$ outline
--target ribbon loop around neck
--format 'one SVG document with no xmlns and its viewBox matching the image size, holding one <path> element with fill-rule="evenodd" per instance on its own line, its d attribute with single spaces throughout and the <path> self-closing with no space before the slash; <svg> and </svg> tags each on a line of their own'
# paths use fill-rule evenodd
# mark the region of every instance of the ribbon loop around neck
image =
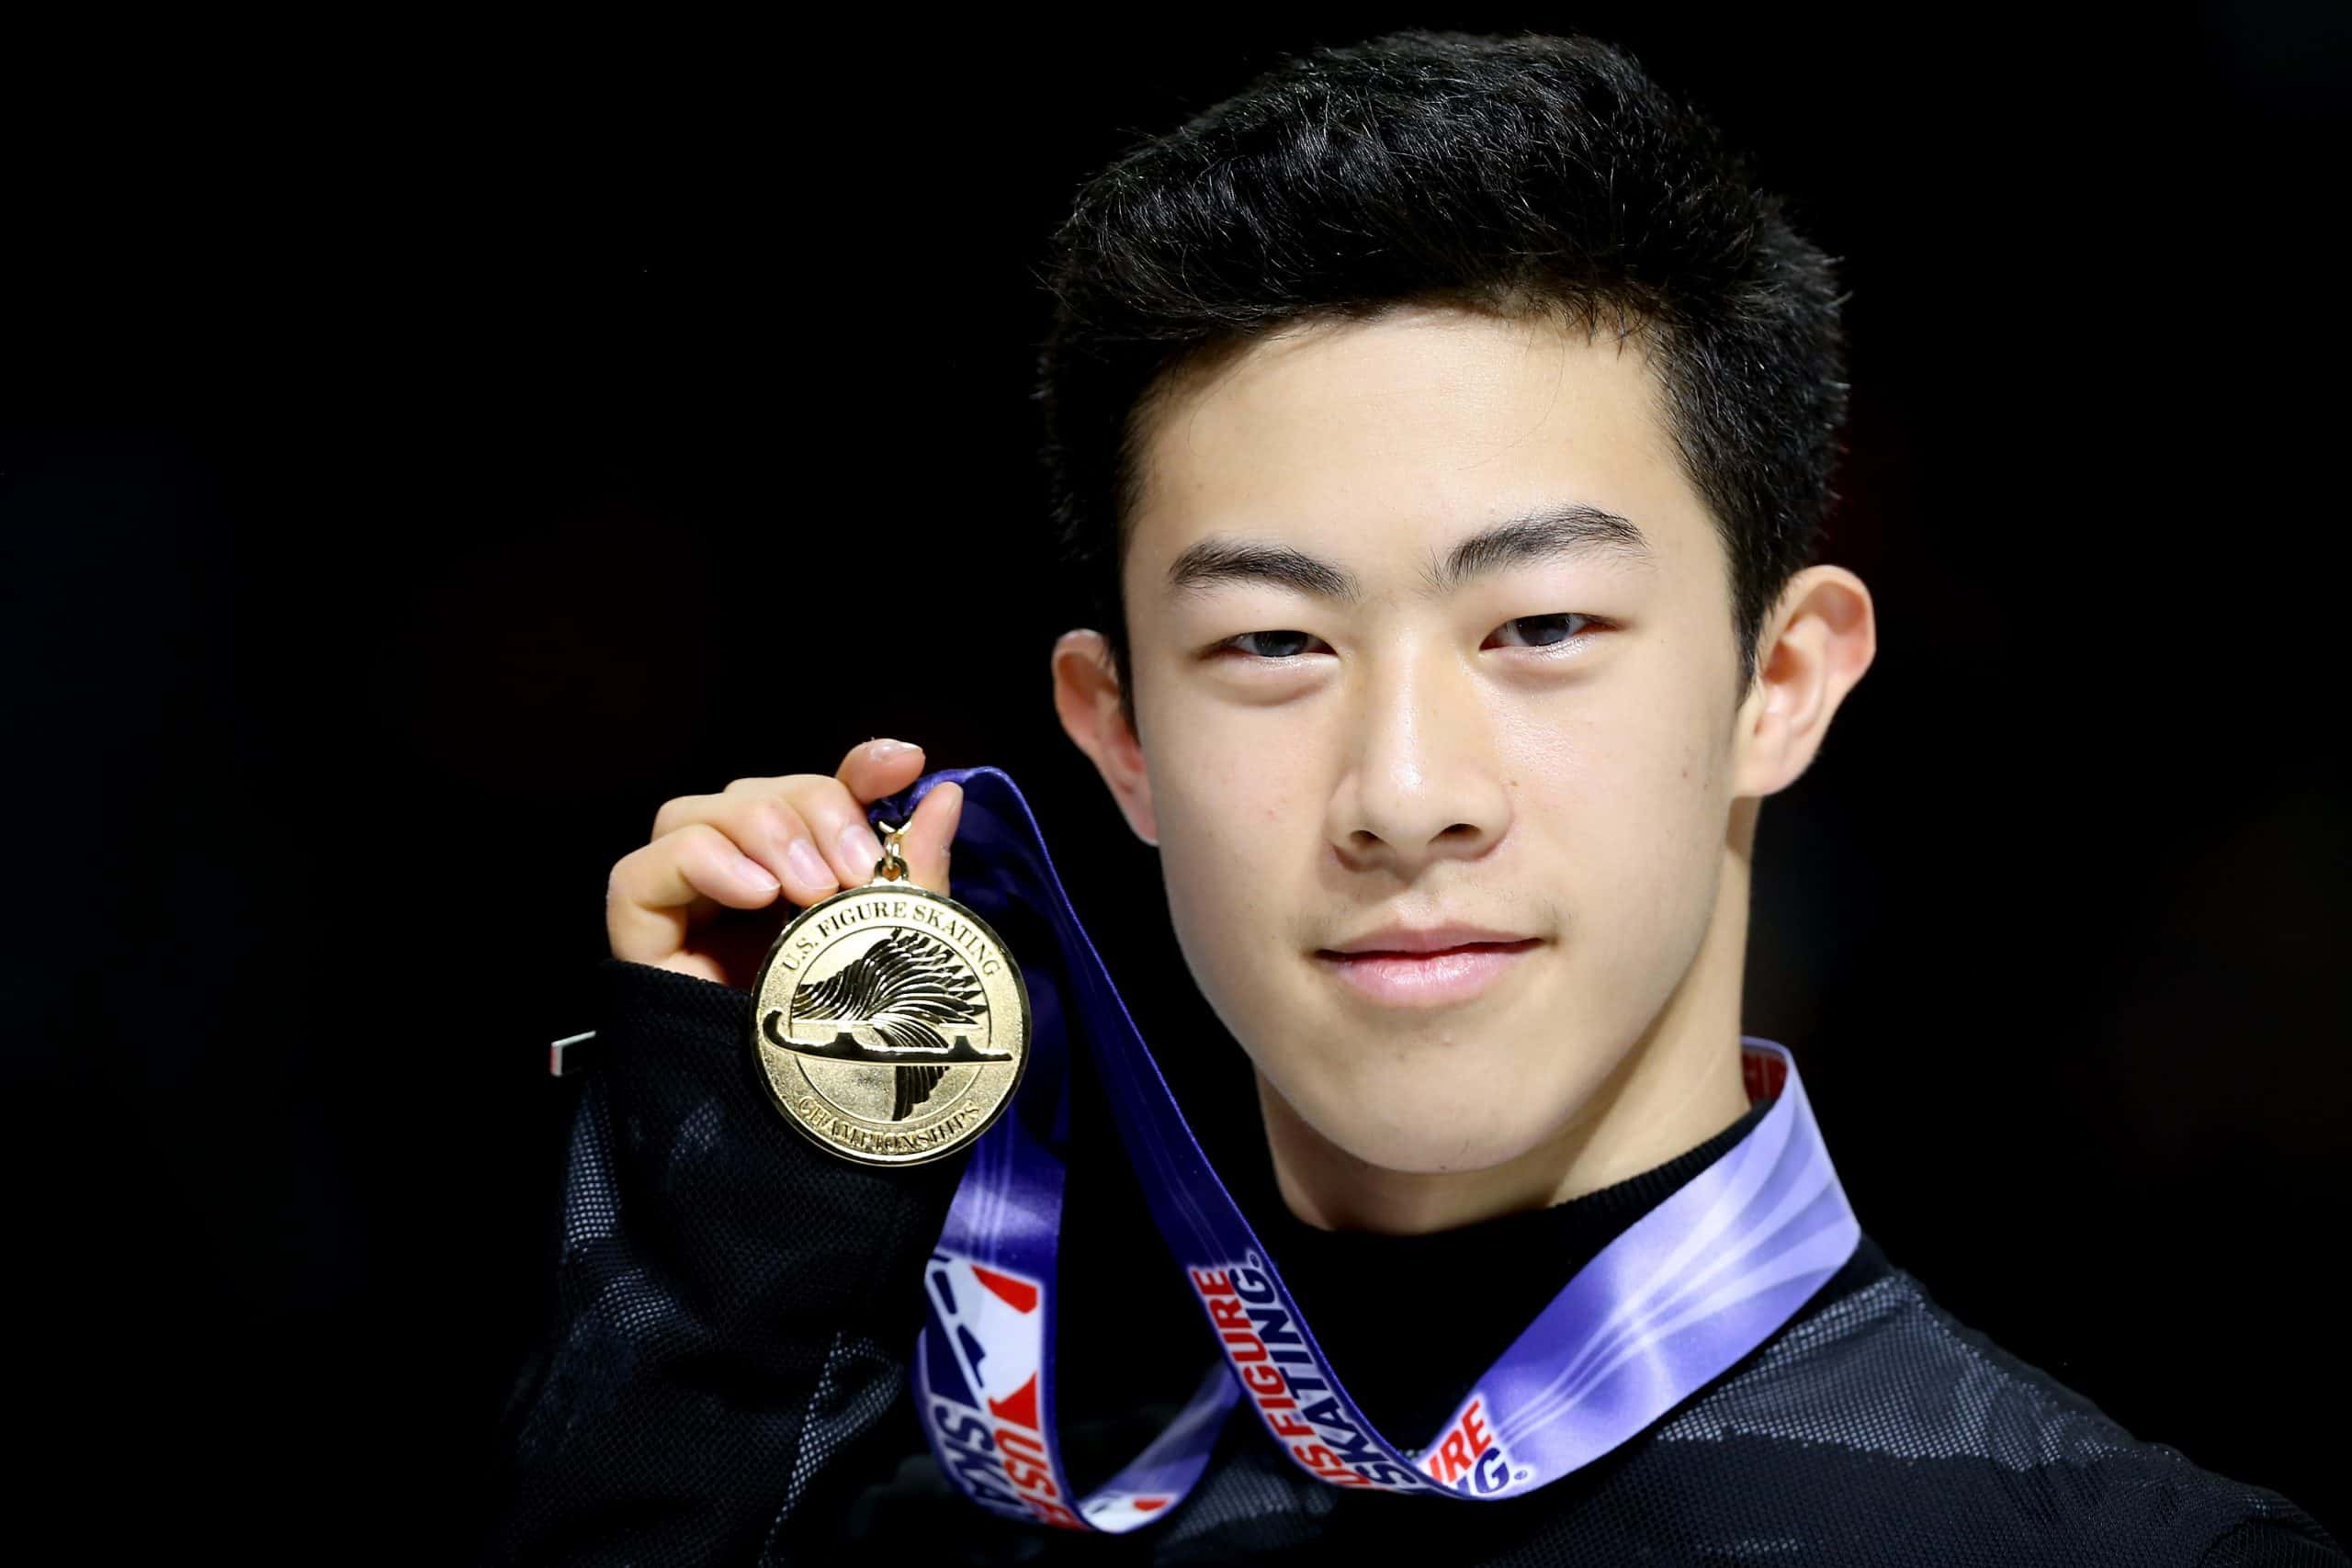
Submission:
<svg viewBox="0 0 2352 1568">
<path fill-rule="evenodd" d="M 952 780 L 965 791 L 952 892 L 1001 931 L 1019 909 L 1042 918 L 1057 951 L 1019 953 L 1034 1010 L 1032 1064 L 1015 1105 L 977 1141 L 925 1272 L 926 1317 L 911 1371 L 919 1417 L 943 1472 L 972 1503 L 1002 1516 L 1071 1529 L 1125 1533 L 1166 1517 L 1198 1480 L 1232 1405 L 1244 1401 L 1293 1464 L 1331 1486 L 1489 1502 L 1521 1495 L 1557 1480 L 1634 1437 L 1779 1330 L 1852 1254 L 1860 1236 L 1788 1050 L 1771 1041 L 1741 1037 L 1750 1101 L 1773 1101 L 1748 1134 L 1610 1243 L 1567 1281 L 1513 1343 L 1469 1385 L 1449 1422 L 1417 1449 L 1400 1449 L 1371 1427 L 1329 1364 L 1271 1256 L 1211 1166 L 1064 891 L 1029 804 L 1003 770 L 984 766 L 934 771 L 868 811 L 902 823 L 931 788 Z M 1197 1301 L 1220 1356 L 1174 1421 L 1108 1483 L 1081 1497 L 1069 1486 L 1054 1419 L 1054 1313 L 1070 1108 L 1070 1052 L 1089 1049 L 1182 1288 Z"/>
</svg>

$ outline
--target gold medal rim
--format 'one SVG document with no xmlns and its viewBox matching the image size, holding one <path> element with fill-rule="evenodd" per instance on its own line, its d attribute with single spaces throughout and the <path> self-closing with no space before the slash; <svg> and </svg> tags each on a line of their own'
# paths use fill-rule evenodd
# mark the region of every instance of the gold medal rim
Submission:
<svg viewBox="0 0 2352 1568">
<path fill-rule="evenodd" d="M 751 989 L 750 1025 L 747 1034 L 753 1074 L 779 1117 L 812 1144 L 846 1162 L 880 1168 L 899 1168 L 933 1163 L 969 1147 L 1010 1110 L 1024 1080 L 1031 1055 L 1033 1013 L 1023 971 L 1011 946 L 987 919 L 958 900 L 907 880 L 872 883 L 839 890 L 805 908 L 781 929 L 754 972 Z M 1019 1057 L 1012 1084 L 994 1110 L 956 1139 L 928 1152 L 910 1156 L 876 1157 L 841 1146 L 808 1126 L 786 1105 L 765 1066 L 759 1030 L 760 999 L 769 970 L 790 935 L 803 923 L 834 904 L 868 892 L 919 897 L 946 905 L 982 931 L 1005 956 L 1020 1002 Z"/>
</svg>

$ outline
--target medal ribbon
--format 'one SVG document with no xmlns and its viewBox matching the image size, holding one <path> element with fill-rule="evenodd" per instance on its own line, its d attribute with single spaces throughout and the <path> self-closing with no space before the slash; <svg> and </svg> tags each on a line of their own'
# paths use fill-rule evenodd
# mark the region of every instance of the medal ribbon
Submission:
<svg viewBox="0 0 2352 1568">
<path fill-rule="evenodd" d="M 1032 1062 L 1017 1102 L 977 1140 L 925 1274 L 926 1321 L 911 1372 L 920 1418 L 943 1472 L 973 1502 L 1000 1515 L 1075 1529 L 1125 1532 L 1164 1516 L 1200 1477 L 1231 1404 L 1245 1398 L 1281 1449 L 1305 1472 L 1334 1486 L 1496 1501 L 1552 1483 L 1633 1437 L 1775 1333 L 1852 1254 L 1860 1235 L 1788 1052 L 1774 1042 L 1741 1037 L 1747 1094 L 1773 1106 L 1738 1143 L 1626 1230 L 1580 1269 L 1464 1396 L 1452 1418 L 1421 1450 L 1399 1449 L 1376 1432 L 1343 1390 L 1268 1254 L 1207 1160 L 1063 890 L 1028 804 L 1004 771 L 983 766 L 936 771 L 868 809 L 875 818 L 904 822 L 933 786 L 952 780 L 965 790 L 952 895 L 1001 929 L 1010 909 L 1043 915 L 1060 947 L 1058 965 L 1018 953 L 1033 1008 Z M 1224 1355 L 1178 1416 L 1129 1466 L 1083 1499 L 1069 1487 L 1056 1436 L 1053 1361 L 1057 1253 L 1070 1111 L 1069 1052 L 1086 1041 L 1157 1224 Z"/>
</svg>

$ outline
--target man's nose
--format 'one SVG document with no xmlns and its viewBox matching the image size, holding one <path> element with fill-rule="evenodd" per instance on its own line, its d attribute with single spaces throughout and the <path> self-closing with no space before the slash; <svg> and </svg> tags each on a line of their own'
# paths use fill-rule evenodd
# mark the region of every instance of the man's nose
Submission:
<svg viewBox="0 0 2352 1568">
<path fill-rule="evenodd" d="M 1340 777 L 1332 797 L 1329 836 L 1345 864 L 1360 869 L 1384 867 L 1408 880 L 1432 859 L 1478 857 L 1501 837 L 1509 821 L 1509 796 L 1500 774 L 1494 715 L 1472 671 L 1451 649 L 1426 646 L 1367 659 L 1350 699 Z"/>
</svg>

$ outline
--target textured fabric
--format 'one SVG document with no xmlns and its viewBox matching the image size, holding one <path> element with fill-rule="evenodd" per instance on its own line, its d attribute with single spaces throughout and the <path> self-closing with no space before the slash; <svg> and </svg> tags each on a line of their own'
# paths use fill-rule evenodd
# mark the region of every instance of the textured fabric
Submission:
<svg viewBox="0 0 2352 1568">
<path fill-rule="evenodd" d="M 1223 1562 L 1306 1547 L 1475 1563 L 2318 1564 L 2348 1561 L 2305 1514 L 2277 1494 L 2211 1474 L 2165 1446 L 2138 1441 L 2079 1395 L 1956 1322 L 1870 1240 L 1781 1332 L 1631 1442 L 1542 1492 L 1496 1506 L 1340 1493 L 1293 1470 L 1247 1415 L 1227 1424 L 1202 1485 L 1163 1522 L 1126 1538 L 1076 1538 L 991 1518 L 951 1492 L 923 1446 L 907 1393 L 906 1363 L 920 1320 L 921 1270 L 963 1166 L 959 1158 L 910 1170 L 871 1171 L 825 1156 L 783 1122 L 753 1079 L 742 991 L 612 959 L 600 971 L 597 1066 L 578 1089 L 550 1323 L 509 1404 L 507 1489 L 489 1562 L 650 1565 L 847 1561 L 900 1547 L 930 1562 Z M 1281 1212 L 1261 1152 L 1219 1151 L 1220 1163 L 1374 1419 L 1406 1442 L 1472 1378 L 1541 1296 L 1746 1126 L 1745 1120 L 1673 1163 L 1576 1202 L 1421 1238 L 1344 1236 L 1307 1230 Z M 1099 1135 L 1074 1147 L 1063 1285 L 1063 1431 L 1080 1485 L 1106 1477 L 1170 1414 L 1212 1357 L 1206 1328 L 1158 1246 L 1116 1145 Z"/>
</svg>

